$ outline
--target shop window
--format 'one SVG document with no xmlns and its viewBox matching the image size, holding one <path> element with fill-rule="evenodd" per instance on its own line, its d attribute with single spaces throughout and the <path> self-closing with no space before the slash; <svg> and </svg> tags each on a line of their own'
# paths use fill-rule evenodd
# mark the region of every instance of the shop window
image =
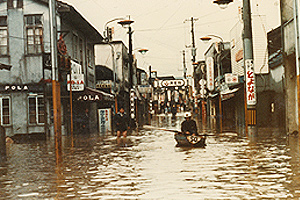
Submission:
<svg viewBox="0 0 300 200">
<path fill-rule="evenodd" d="M 27 54 L 39 54 L 43 52 L 43 32 L 42 15 L 27 15 L 29 16 L 25 16 L 26 37 L 27 47 Z"/>
<path fill-rule="evenodd" d="M 28 99 L 28 103 L 29 107 L 28 111 L 29 111 L 28 115 L 29 119 L 29 124 L 43 124 L 45 123 L 44 104 L 44 100 L 42 95 L 37 95 L 35 96 L 29 96 Z"/>
<path fill-rule="evenodd" d="M 0 97 L 1 115 L 1 125 L 11 125 L 11 116 L 10 97 Z"/>
</svg>

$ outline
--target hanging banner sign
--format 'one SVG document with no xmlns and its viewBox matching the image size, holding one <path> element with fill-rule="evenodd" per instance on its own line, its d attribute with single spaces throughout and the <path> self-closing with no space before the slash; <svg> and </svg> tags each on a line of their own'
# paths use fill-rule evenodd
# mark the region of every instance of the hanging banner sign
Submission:
<svg viewBox="0 0 300 200">
<path fill-rule="evenodd" d="M 247 59 L 246 61 L 245 59 L 246 75 L 246 89 L 247 101 L 247 105 L 252 106 L 256 105 L 256 95 L 255 78 L 253 62 L 253 59 Z"/>
<path fill-rule="evenodd" d="M 179 79 L 177 80 L 162 80 L 161 83 L 161 87 L 177 87 L 186 86 L 186 83 L 187 81 L 183 79 Z"/>
<path fill-rule="evenodd" d="M 152 93 L 153 89 L 151 85 L 138 85 L 138 91 L 143 94 L 148 94 Z"/>
<path fill-rule="evenodd" d="M 214 89 L 214 61 L 212 57 L 208 57 L 206 60 L 207 74 L 207 87 L 209 91 L 213 91 Z"/>
</svg>

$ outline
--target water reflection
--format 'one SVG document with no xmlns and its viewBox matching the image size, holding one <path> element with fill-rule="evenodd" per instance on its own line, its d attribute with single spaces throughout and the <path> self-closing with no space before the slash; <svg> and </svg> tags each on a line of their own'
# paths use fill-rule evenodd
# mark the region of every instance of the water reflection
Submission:
<svg viewBox="0 0 300 200">
<path fill-rule="evenodd" d="M 259 137 L 234 137 L 208 137 L 206 148 L 176 148 L 172 132 L 152 129 L 153 130 L 143 130 L 128 137 L 128 146 L 119 146 L 114 136 L 101 137 L 97 135 L 74 135 L 74 141 L 67 137 L 63 137 L 62 144 L 62 159 L 57 164 L 54 138 L 50 138 L 46 140 L 27 144 L 12 144 L 7 149 L 7 161 L 0 166 L 0 199 L 122 199 L 242 199 L 300 199 L 300 181 L 299 142 L 297 137 L 286 137 L 278 132 L 267 133 L 259 132 Z M 164 116 L 158 116 L 153 119 L 152 126 L 168 128 L 179 128 L 180 122 Z"/>
</svg>

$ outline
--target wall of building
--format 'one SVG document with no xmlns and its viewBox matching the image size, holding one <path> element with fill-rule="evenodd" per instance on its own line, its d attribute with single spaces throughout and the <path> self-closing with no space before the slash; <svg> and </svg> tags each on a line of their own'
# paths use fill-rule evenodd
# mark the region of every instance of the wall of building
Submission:
<svg viewBox="0 0 300 200">
<path fill-rule="evenodd" d="M 20 134 L 37 133 L 51 132 L 53 124 L 51 116 L 52 111 L 51 88 L 51 83 L 45 89 L 41 79 L 51 79 L 51 70 L 43 70 L 43 56 L 42 52 L 50 53 L 50 34 L 49 11 L 48 4 L 42 1 L 30 0 L 24 0 L 23 8 L 15 8 L 7 9 L 7 5 L 5 1 L 1 1 L 0 6 L 0 16 L 7 16 L 7 20 L 9 55 L 7 56 L 0 55 L 0 63 L 6 64 L 12 66 L 10 71 L 2 70 L 0 74 L 0 99 L 5 98 L 9 98 L 10 105 L 9 106 L 10 123 L 4 125 L 8 135 Z M 64 40 L 67 47 L 68 55 L 81 64 L 85 74 L 86 86 L 93 88 L 95 87 L 95 73 L 94 50 L 94 41 L 89 38 L 89 34 L 84 34 L 77 26 L 78 20 L 71 23 L 66 22 L 59 13 L 57 19 L 58 33 L 65 33 Z M 25 24 L 25 16 L 29 15 L 41 15 L 42 29 L 42 38 L 41 42 L 43 45 L 40 52 L 33 54 L 27 54 L 27 38 Z M 29 98 L 38 96 L 45 99 L 45 107 L 41 104 L 42 108 L 36 111 L 36 115 L 44 111 L 48 123 L 30 123 L 29 106 Z M 74 56 L 74 34 L 82 39 L 82 46 L 81 50 L 77 47 L 77 56 Z M 60 77 L 64 80 L 61 82 L 62 98 L 66 98 L 67 94 L 66 89 L 66 72 L 63 72 Z M 97 120 L 97 116 L 95 103 L 90 103 L 91 113 L 91 124 L 96 124 Z M 62 116 L 67 115 L 69 101 L 63 101 L 62 106 Z M 67 120 L 63 118 L 63 130 L 67 130 Z M 69 9 L 70 13 L 74 13 L 74 9 Z M 45 93 L 44 88 L 47 92 L 48 96 L 44 96 Z"/>
<path fill-rule="evenodd" d="M 286 111 L 286 132 L 292 132 L 298 129 L 298 124 L 297 120 L 298 116 L 297 109 L 298 111 L 297 102 L 297 82 L 296 71 L 295 48 L 295 31 L 293 19 L 293 15 L 294 11 L 293 10 L 294 6 L 293 4 L 294 0 L 280 0 L 281 14 L 282 37 L 283 45 L 283 63 L 285 70 L 285 89 L 286 87 L 285 93 L 286 107 L 285 105 Z"/>
<path fill-rule="evenodd" d="M 44 125 L 40 124 L 29 124 L 29 99 L 30 95 L 35 95 L 42 94 L 43 92 L 42 86 L 38 84 L 43 77 L 42 62 L 42 58 L 41 54 L 29 55 L 26 51 L 26 33 L 24 16 L 29 15 L 38 14 L 42 15 L 43 31 L 44 50 L 48 52 L 50 48 L 49 37 L 49 26 L 47 23 L 49 22 L 48 7 L 44 4 L 39 4 L 35 1 L 25 0 L 23 8 L 17 8 L 7 9 L 7 4 L 4 2 L 0 3 L 0 16 L 7 16 L 8 43 L 9 53 L 7 56 L 0 56 L 0 63 L 8 64 L 12 66 L 10 71 L 2 70 L 0 74 L 0 91 L 1 89 L 0 97 L 9 97 L 10 105 L 10 125 L 4 125 L 6 129 L 7 135 L 30 133 L 39 132 L 44 132 Z M 30 85 L 35 87 L 35 90 L 31 87 L 24 89 L 24 88 Z M 9 89 L 5 87 L 9 85 Z"/>
</svg>

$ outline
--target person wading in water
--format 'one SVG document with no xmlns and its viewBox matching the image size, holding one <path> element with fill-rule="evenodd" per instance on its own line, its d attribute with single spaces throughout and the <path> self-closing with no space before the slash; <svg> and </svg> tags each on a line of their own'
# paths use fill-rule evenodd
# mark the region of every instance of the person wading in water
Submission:
<svg viewBox="0 0 300 200">
<path fill-rule="evenodd" d="M 123 136 L 124 140 L 127 136 L 127 132 L 130 128 L 129 123 L 129 118 L 125 111 L 123 107 L 120 107 L 119 111 L 115 116 L 115 120 L 117 136 L 117 142 L 119 145 L 122 141 L 121 140 L 121 136 Z"/>
</svg>

